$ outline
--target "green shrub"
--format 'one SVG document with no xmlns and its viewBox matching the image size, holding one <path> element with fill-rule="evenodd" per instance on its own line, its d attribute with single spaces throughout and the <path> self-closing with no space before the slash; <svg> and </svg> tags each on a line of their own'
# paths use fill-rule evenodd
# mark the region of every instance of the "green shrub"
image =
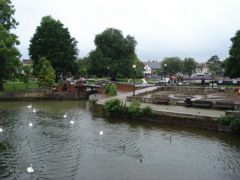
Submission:
<svg viewBox="0 0 240 180">
<path fill-rule="evenodd" d="M 140 117 L 142 114 L 142 112 L 140 108 L 140 104 L 139 101 L 135 101 L 131 102 L 130 106 L 128 108 L 128 115 L 131 117 Z"/>
<path fill-rule="evenodd" d="M 105 93 L 109 95 L 113 96 L 117 95 L 117 88 L 115 84 L 114 83 L 110 83 L 106 85 L 105 88 Z"/>
<path fill-rule="evenodd" d="M 142 114 L 146 116 L 150 115 L 151 116 L 153 114 L 152 109 L 150 106 L 145 106 L 147 107 L 144 107 L 142 111 L 144 113 Z"/>
<path fill-rule="evenodd" d="M 127 110 L 126 104 L 123 104 L 122 101 L 121 101 L 118 99 L 112 99 L 108 101 L 105 104 L 104 108 L 106 111 L 108 115 L 113 116 L 121 114 L 123 115 L 126 114 Z"/>
<path fill-rule="evenodd" d="M 230 126 L 232 128 L 238 130 L 240 130 L 240 113 L 236 113 L 234 114 L 233 114 L 223 117 L 218 118 L 219 123 L 222 125 Z"/>
</svg>

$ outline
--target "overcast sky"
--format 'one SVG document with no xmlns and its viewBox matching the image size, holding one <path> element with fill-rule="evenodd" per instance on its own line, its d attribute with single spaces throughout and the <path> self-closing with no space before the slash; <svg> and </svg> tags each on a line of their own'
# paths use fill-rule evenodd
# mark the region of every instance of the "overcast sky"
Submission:
<svg viewBox="0 0 240 180">
<path fill-rule="evenodd" d="M 29 58 L 28 54 L 29 40 L 33 35 L 43 16 L 50 15 L 55 19 L 59 19 L 69 30 L 71 35 L 78 41 L 79 57 L 85 57 L 91 50 L 95 49 L 94 41 L 95 35 L 100 33 L 107 28 L 112 27 L 122 30 L 124 35 L 130 34 L 135 37 L 138 43 L 136 50 L 137 54 L 141 61 L 150 60 L 161 60 L 165 57 L 177 56 L 181 58 L 188 57 L 192 57 L 199 62 L 204 62 L 209 59 L 212 55 L 218 55 L 222 60 L 228 56 L 229 47 L 231 46 L 230 38 L 234 36 L 236 31 L 240 29 L 240 9 L 240 0 L 11 0 L 16 9 L 15 18 L 20 23 L 15 32 L 19 37 L 21 43 L 19 49 L 23 58 Z"/>
</svg>

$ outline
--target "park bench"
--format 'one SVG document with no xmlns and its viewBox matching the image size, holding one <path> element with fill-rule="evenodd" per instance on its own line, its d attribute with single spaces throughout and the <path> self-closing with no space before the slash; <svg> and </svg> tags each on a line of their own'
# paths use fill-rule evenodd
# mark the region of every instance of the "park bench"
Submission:
<svg viewBox="0 0 240 180">
<path fill-rule="evenodd" d="M 228 109 L 234 109 L 234 105 L 233 101 L 227 100 L 222 100 L 220 101 L 216 101 L 216 104 L 213 106 L 217 108 Z"/>
<path fill-rule="evenodd" d="M 169 104 L 170 99 L 169 98 L 168 96 L 160 95 L 152 95 L 152 103 L 157 104 Z"/>
<path fill-rule="evenodd" d="M 193 101 L 193 106 L 204 107 L 212 107 L 213 103 L 211 101 L 207 100 L 197 100 Z"/>
</svg>

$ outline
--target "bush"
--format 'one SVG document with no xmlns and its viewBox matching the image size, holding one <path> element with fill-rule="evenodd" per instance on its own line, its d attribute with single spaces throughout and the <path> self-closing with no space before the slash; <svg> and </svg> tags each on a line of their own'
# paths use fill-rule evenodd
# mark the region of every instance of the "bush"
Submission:
<svg viewBox="0 0 240 180">
<path fill-rule="evenodd" d="M 143 115 L 148 116 L 149 115 L 153 115 L 152 108 L 149 106 L 145 106 L 147 107 L 144 107 L 142 111 L 143 113 Z"/>
<path fill-rule="evenodd" d="M 115 84 L 114 83 L 110 83 L 106 85 L 105 88 L 105 93 L 109 95 L 113 96 L 117 95 L 117 88 Z"/>
<path fill-rule="evenodd" d="M 106 111 L 108 115 L 112 115 L 112 116 L 120 114 L 126 114 L 127 110 L 126 104 L 123 104 L 122 101 L 121 101 L 118 99 L 112 99 L 108 101 L 105 104 L 104 108 Z"/>
<path fill-rule="evenodd" d="M 224 117 L 220 117 L 218 120 L 221 125 L 224 125 L 229 126 L 234 129 L 236 130 L 240 130 L 240 113 L 236 113 L 236 114 L 229 115 Z"/>
<path fill-rule="evenodd" d="M 130 106 L 128 108 L 128 113 L 130 117 L 140 117 L 142 115 L 142 111 L 140 109 L 140 105 L 139 101 L 135 101 L 131 102 Z"/>
</svg>

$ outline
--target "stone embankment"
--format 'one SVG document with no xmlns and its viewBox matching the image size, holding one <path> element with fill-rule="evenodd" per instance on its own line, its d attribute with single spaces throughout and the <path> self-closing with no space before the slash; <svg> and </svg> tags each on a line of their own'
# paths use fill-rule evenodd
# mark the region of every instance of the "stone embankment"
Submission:
<svg viewBox="0 0 240 180">
<path fill-rule="evenodd" d="M 141 103 L 141 108 L 143 108 L 147 106 L 150 106 L 153 111 L 156 115 L 154 118 L 148 117 L 143 118 L 146 120 L 155 121 L 166 124 L 190 127 L 206 129 L 212 130 L 223 131 L 231 131 L 229 128 L 222 126 L 219 124 L 217 119 L 222 116 L 225 116 L 226 112 L 224 110 L 208 109 L 188 107 L 183 106 L 171 105 L 163 105 L 147 103 Z M 127 97 L 132 96 L 132 92 L 123 93 L 118 93 L 118 95 L 114 97 L 98 99 L 100 100 L 97 103 L 98 105 L 103 106 L 105 102 L 111 99 L 116 98 L 117 98 L 124 102 L 127 106 L 131 103 L 127 101 Z M 157 86 L 153 86 L 155 87 L 149 87 L 144 89 L 136 90 L 136 95 L 154 92 L 160 87 Z"/>
</svg>

